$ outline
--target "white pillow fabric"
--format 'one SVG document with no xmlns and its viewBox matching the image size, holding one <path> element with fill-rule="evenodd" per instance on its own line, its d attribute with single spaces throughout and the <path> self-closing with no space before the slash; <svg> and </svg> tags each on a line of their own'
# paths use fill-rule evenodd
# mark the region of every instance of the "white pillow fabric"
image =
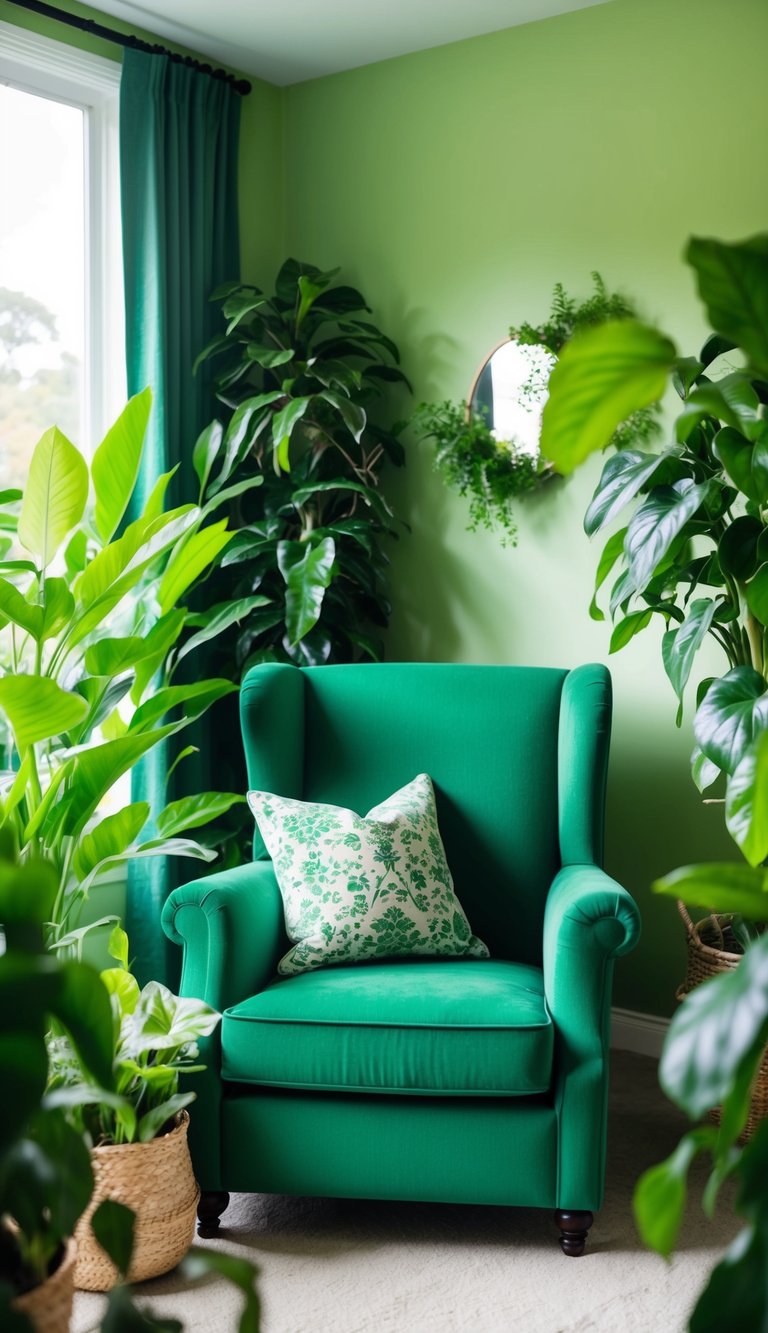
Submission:
<svg viewBox="0 0 768 1333">
<path fill-rule="evenodd" d="M 287 934 L 294 944 L 279 963 L 278 972 L 287 976 L 329 964 L 350 963 L 391 956 L 421 955 L 487 958 L 490 951 L 473 933 L 455 892 L 438 827 L 433 787 L 430 777 L 423 773 L 362 817 L 350 810 L 331 805 L 304 802 L 259 791 L 248 792 L 248 801 L 272 860 L 283 901 Z"/>
</svg>

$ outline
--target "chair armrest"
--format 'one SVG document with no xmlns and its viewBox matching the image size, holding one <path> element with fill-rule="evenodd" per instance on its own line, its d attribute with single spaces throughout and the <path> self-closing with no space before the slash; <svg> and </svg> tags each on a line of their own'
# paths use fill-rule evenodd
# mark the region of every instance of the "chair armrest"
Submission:
<svg viewBox="0 0 768 1333">
<path fill-rule="evenodd" d="M 174 890 L 166 902 L 162 917 L 163 929 L 170 939 L 184 947 L 180 994 L 203 999 L 220 1012 L 258 991 L 274 975 L 280 955 L 288 946 L 284 930 L 282 903 L 271 861 L 258 861 L 191 882 Z"/>
<path fill-rule="evenodd" d="M 559 1125 L 557 1207 L 592 1210 L 601 1207 L 604 1177 L 611 997 L 614 958 L 631 951 L 640 936 L 639 910 L 628 892 L 595 865 L 573 865 L 562 868 L 552 883 L 545 910 L 543 961 L 545 995 L 555 1028 L 555 1073 L 554 1096 Z"/>
</svg>

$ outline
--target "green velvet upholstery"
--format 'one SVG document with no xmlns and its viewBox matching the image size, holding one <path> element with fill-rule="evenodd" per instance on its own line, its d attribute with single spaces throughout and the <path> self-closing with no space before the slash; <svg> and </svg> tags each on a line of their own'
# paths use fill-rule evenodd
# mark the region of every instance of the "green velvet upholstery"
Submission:
<svg viewBox="0 0 768 1333">
<path fill-rule="evenodd" d="M 165 932 L 184 948 L 181 989 L 225 1010 L 221 1029 L 201 1052 L 210 1068 L 196 1079 L 190 1138 L 202 1188 L 513 1204 L 594 1211 L 603 1199 L 612 961 L 633 947 L 640 931 L 637 910 L 630 896 L 600 869 L 611 705 L 609 673 L 601 665 L 562 670 L 414 664 L 302 668 L 269 664 L 251 670 L 241 691 L 241 719 L 251 786 L 292 797 L 336 803 L 363 812 L 423 771 L 434 781 L 440 827 L 457 892 L 474 931 L 490 945 L 491 960 L 394 960 L 276 979 L 276 963 L 287 947 L 279 891 L 258 834 L 252 864 L 186 885 L 169 896 L 164 915 Z M 376 1151 L 354 1151 L 363 1141 Z"/>
<path fill-rule="evenodd" d="M 546 1092 L 551 1084 L 553 1028 L 544 1000 L 543 977 L 539 969 L 506 961 L 439 960 L 424 962 L 381 962 L 329 968 L 280 980 L 224 1013 L 222 1025 L 222 1077 L 226 1080 L 310 1090 L 477 1096 L 512 1096 Z"/>
</svg>

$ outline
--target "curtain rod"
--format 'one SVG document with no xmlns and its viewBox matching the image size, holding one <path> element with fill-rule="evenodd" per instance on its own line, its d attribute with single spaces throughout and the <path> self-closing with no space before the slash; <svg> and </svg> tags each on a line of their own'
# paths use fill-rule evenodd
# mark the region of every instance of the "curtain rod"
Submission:
<svg viewBox="0 0 768 1333">
<path fill-rule="evenodd" d="M 133 34 L 125 34 L 98 23 L 58 9 L 42 0 L 8 0 L 11 4 L 72 27 L 117 45 L 159 55 L 165 55 L 175 62 L 229 83 L 237 93 L 244 96 L 250 93 L 252 85 L 247 80 L 239 79 L 222 69 L 216 68 L 193 57 L 180 55 L 159 44 L 151 44 Z"/>
</svg>

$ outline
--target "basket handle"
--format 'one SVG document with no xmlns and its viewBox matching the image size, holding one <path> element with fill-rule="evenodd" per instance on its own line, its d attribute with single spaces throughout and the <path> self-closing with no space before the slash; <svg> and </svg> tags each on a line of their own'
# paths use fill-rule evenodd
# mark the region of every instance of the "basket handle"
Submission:
<svg viewBox="0 0 768 1333">
<path fill-rule="evenodd" d="M 703 943 L 698 932 L 697 924 L 694 923 L 687 910 L 686 906 L 681 900 L 677 900 L 677 907 L 686 929 L 687 934 L 699 945 L 703 947 Z M 725 947 L 725 942 L 721 922 L 716 914 L 710 914 L 709 919 L 717 936 L 719 936 L 721 949 Z"/>
</svg>

